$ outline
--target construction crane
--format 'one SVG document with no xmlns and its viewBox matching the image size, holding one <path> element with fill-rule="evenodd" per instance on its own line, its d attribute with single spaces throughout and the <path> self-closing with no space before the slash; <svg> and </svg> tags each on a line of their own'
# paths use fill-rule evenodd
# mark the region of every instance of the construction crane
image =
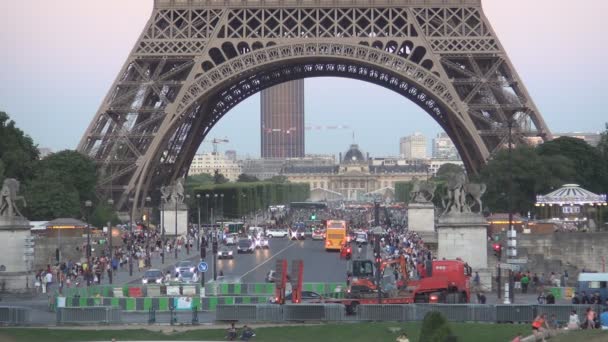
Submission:
<svg viewBox="0 0 608 342">
<path fill-rule="evenodd" d="M 226 138 L 221 139 L 219 138 L 214 138 L 210 141 L 206 141 L 206 143 L 211 143 L 213 146 L 213 154 L 216 155 L 218 154 L 218 144 L 223 143 L 229 143 L 229 140 Z"/>
</svg>

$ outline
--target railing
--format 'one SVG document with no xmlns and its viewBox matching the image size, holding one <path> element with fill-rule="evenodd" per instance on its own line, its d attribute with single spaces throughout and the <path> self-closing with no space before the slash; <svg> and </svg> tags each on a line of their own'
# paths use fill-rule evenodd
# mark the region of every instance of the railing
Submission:
<svg viewBox="0 0 608 342">
<path fill-rule="evenodd" d="M 121 323 L 121 310 L 116 308 L 108 307 L 88 307 L 86 308 L 58 308 L 56 314 L 56 320 L 57 324 L 98 324 L 102 323 L 107 324 Z"/>
<path fill-rule="evenodd" d="M 30 309 L 26 308 L 18 307 L 12 307 L 0 307 L 0 325 L 24 325 L 30 322 Z"/>
<path fill-rule="evenodd" d="M 440 312 L 450 322 L 531 323 L 537 314 L 547 314 L 548 318 L 555 314 L 556 321 L 567 324 L 571 310 L 576 310 L 581 322 L 584 321 L 584 315 L 587 308 L 591 307 L 597 312 L 601 312 L 602 306 L 598 305 L 492 305 L 470 304 L 416 304 L 394 305 L 358 305 L 355 315 L 347 315 L 344 304 L 289 304 L 283 305 L 260 304 L 256 305 L 218 305 L 216 309 L 216 321 L 274 322 L 301 321 L 396 321 L 400 322 L 415 321 L 422 321 L 427 313 L 433 311 Z"/>
</svg>

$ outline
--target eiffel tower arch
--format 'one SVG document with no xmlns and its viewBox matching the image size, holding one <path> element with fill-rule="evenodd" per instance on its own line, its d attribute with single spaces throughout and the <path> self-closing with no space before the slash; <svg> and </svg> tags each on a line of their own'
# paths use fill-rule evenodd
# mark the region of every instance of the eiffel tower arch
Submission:
<svg viewBox="0 0 608 342">
<path fill-rule="evenodd" d="M 99 196 L 113 198 L 119 209 L 135 209 L 144 206 L 147 195 L 157 192 L 160 186 L 185 175 L 198 147 L 215 124 L 233 107 L 248 97 L 268 87 L 295 79 L 323 76 L 345 77 L 374 83 L 400 94 L 414 102 L 434 119 L 453 140 L 469 172 L 476 173 L 492 154 L 506 144 L 508 125 L 512 124 L 516 140 L 531 135 L 552 139 L 549 130 L 484 14 L 479 0 L 155 0 L 152 15 L 79 144 L 78 150 L 94 159 L 102 176 L 97 188 Z"/>
</svg>

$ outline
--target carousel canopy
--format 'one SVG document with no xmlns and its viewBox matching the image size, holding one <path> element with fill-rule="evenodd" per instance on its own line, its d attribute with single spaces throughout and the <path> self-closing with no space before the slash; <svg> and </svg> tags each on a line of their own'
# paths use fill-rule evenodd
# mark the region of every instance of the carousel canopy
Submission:
<svg viewBox="0 0 608 342">
<path fill-rule="evenodd" d="M 606 195 L 598 195 L 582 188 L 577 184 L 565 184 L 563 187 L 548 194 L 544 195 L 538 195 L 536 199 L 536 204 L 541 205 L 545 204 L 552 205 L 606 205 Z"/>
</svg>

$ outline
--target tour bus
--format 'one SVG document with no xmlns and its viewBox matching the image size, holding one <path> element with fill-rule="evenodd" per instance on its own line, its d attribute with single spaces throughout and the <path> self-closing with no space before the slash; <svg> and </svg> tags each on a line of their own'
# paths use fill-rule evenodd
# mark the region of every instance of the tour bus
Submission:
<svg viewBox="0 0 608 342">
<path fill-rule="evenodd" d="M 347 233 L 347 228 L 346 221 L 340 220 L 328 220 L 327 223 L 325 248 L 327 251 L 332 250 L 340 250 L 342 244 L 346 241 Z"/>
<path fill-rule="evenodd" d="M 597 292 L 601 295 L 602 298 L 608 298 L 608 273 L 580 273 L 578 276 L 578 291 L 580 294 L 583 290 L 590 297 Z"/>
</svg>

